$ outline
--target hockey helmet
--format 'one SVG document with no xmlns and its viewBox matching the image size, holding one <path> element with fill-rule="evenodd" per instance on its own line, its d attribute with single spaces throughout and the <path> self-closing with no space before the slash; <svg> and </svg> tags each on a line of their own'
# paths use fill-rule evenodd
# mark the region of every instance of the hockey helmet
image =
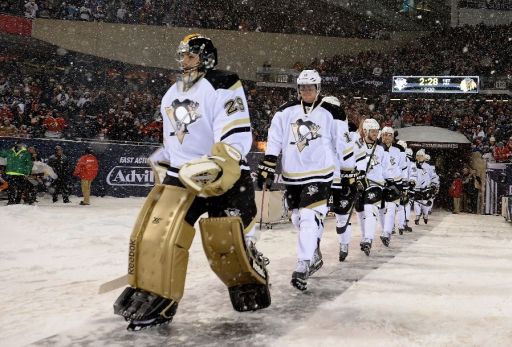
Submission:
<svg viewBox="0 0 512 347">
<path fill-rule="evenodd" d="M 431 157 L 429 156 L 431 155 L 425 154 L 425 160 L 426 162 L 430 161 Z"/>
<path fill-rule="evenodd" d="M 218 64 L 217 50 L 213 44 L 210 38 L 206 37 L 196 33 L 185 36 L 180 43 L 177 50 L 177 59 L 180 66 L 181 71 L 184 72 L 183 61 L 183 55 L 187 53 L 198 54 L 200 62 L 199 70 L 205 71 L 213 68 Z"/>
<path fill-rule="evenodd" d="M 392 127 L 386 126 L 382 128 L 381 133 L 384 134 L 393 134 L 394 136 L 394 131 Z"/>
<path fill-rule="evenodd" d="M 407 142 L 403 140 L 400 140 L 396 143 L 400 146 L 405 149 L 407 149 Z M 412 149 L 411 151 L 411 156 L 412 154 Z"/>
<path fill-rule="evenodd" d="M 363 130 L 366 135 L 370 130 L 380 130 L 380 126 L 376 119 L 371 118 L 367 118 L 369 119 L 365 119 L 363 123 Z"/>
<path fill-rule="evenodd" d="M 316 70 L 303 70 L 299 75 L 297 79 L 297 91 L 300 98 L 300 94 L 299 89 L 301 85 L 312 85 L 316 86 L 316 91 L 317 97 L 320 93 L 321 85 L 321 78 L 319 74 Z"/>
<path fill-rule="evenodd" d="M 406 151 L 406 156 L 410 159 L 412 159 L 413 154 L 413 150 L 410 148 L 406 148 L 405 153 Z"/>
</svg>

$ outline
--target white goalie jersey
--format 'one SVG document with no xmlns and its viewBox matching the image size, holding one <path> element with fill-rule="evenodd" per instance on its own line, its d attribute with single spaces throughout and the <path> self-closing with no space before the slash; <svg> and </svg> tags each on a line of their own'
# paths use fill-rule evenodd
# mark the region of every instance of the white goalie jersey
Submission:
<svg viewBox="0 0 512 347">
<path fill-rule="evenodd" d="M 326 101 L 321 97 L 311 106 L 304 105 L 298 100 L 285 104 L 277 111 L 272 120 L 268 135 L 267 148 L 265 154 L 277 156 L 282 152 L 282 175 L 283 183 L 289 185 L 296 185 L 314 182 L 329 182 L 333 180 L 334 173 L 338 165 L 341 170 L 352 170 L 355 165 L 355 160 L 350 142 L 350 137 L 345 114 L 339 106 Z"/>
<path fill-rule="evenodd" d="M 252 136 L 249 112 L 245 95 L 241 82 L 236 74 L 223 71 L 211 70 L 188 90 L 184 93 L 178 86 L 179 82 L 175 83 L 166 93 L 162 99 L 161 106 L 161 112 L 163 120 L 163 137 L 164 146 L 170 167 L 166 174 L 176 177 L 181 166 L 193 159 L 206 155 L 210 155 L 213 143 L 222 142 L 232 145 L 241 153 L 244 159 L 252 146 Z M 241 169 L 249 169 L 248 166 L 242 165 Z"/>
</svg>

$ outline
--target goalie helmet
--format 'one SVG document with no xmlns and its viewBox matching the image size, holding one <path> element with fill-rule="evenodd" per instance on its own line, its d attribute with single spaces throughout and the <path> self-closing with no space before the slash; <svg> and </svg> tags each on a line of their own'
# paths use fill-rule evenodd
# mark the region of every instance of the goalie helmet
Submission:
<svg viewBox="0 0 512 347">
<path fill-rule="evenodd" d="M 184 37 L 180 43 L 177 50 L 177 59 L 182 76 L 181 77 L 181 81 L 183 85 L 184 92 L 188 89 L 203 76 L 205 72 L 214 68 L 218 64 L 217 50 L 210 39 L 199 34 L 191 34 Z M 196 55 L 200 58 L 198 64 L 193 66 L 185 66 L 185 54 L 188 53 Z"/>
<path fill-rule="evenodd" d="M 200 59 L 200 64 L 199 69 L 206 70 L 212 69 L 217 65 L 218 61 L 217 54 L 217 50 L 213 44 L 210 38 L 205 37 L 199 34 L 191 34 L 184 37 L 180 43 L 177 50 L 178 60 L 182 73 L 184 69 L 182 65 L 183 61 L 183 53 L 190 53 L 198 55 Z"/>
<path fill-rule="evenodd" d="M 303 70 L 299 75 L 297 79 L 297 91 L 300 97 L 299 87 L 302 85 L 316 85 L 317 95 L 321 94 L 320 93 L 321 85 L 321 78 L 319 74 L 316 70 Z"/>
</svg>

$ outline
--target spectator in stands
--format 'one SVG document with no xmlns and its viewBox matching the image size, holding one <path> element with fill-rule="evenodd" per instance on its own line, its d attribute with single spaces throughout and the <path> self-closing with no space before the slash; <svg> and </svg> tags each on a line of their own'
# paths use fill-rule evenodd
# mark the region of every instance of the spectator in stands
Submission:
<svg viewBox="0 0 512 347">
<path fill-rule="evenodd" d="M 461 199 L 463 195 L 463 183 L 458 172 L 454 174 L 454 179 L 449 189 L 449 196 L 452 197 L 453 201 L 453 208 L 452 213 L 456 214 L 460 213 L 461 207 Z"/>
<path fill-rule="evenodd" d="M 9 137 L 16 136 L 18 131 L 16 127 L 12 124 L 11 123 L 9 119 L 4 119 L 2 125 L 0 125 L 0 137 Z"/>
<path fill-rule="evenodd" d="M 39 8 L 35 1 L 36 0 L 30 0 L 24 5 L 25 11 L 25 17 L 29 19 L 35 19 Z"/>
<path fill-rule="evenodd" d="M 498 162 L 505 162 L 510 161 L 510 159 L 512 155 L 512 145 L 508 146 L 509 145 L 505 146 L 503 142 L 498 142 L 498 143 L 494 150 L 493 155 L 497 163 Z M 511 140 L 509 140 L 507 144 L 509 144 Z"/>
<path fill-rule="evenodd" d="M 98 169 L 99 165 L 97 160 L 93 153 L 92 149 L 88 147 L 85 151 L 84 155 L 80 157 L 75 168 L 73 175 L 81 179 L 81 188 L 84 200 L 80 201 L 80 205 L 90 205 L 90 201 L 91 183 L 96 177 L 98 173 Z"/>
<path fill-rule="evenodd" d="M 52 199 L 54 203 L 58 201 L 58 195 L 61 194 L 63 199 L 63 203 L 70 203 L 69 197 L 70 193 L 69 182 L 71 174 L 71 169 L 70 162 L 66 155 L 64 155 L 63 148 L 58 145 L 55 148 L 55 154 L 49 158 L 48 164 L 54 171 L 57 175 L 57 179 L 54 181 L 53 188 Z"/>
<path fill-rule="evenodd" d="M 0 157 L 6 158 L 6 167 L 5 171 L 7 180 L 9 185 L 8 189 L 8 204 L 19 204 L 25 191 L 27 190 L 28 185 L 27 176 L 31 174 L 32 166 L 33 165 L 30 154 L 27 150 L 25 144 L 17 143 L 9 150 L 0 150 Z"/>
</svg>

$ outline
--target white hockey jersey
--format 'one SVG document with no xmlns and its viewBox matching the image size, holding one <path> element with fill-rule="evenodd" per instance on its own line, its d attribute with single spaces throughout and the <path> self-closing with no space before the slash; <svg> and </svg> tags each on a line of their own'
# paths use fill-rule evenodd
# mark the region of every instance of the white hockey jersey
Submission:
<svg viewBox="0 0 512 347">
<path fill-rule="evenodd" d="M 314 182 L 328 182 L 333 180 L 333 174 L 337 167 L 335 156 L 339 159 L 339 169 L 346 170 L 353 170 L 355 162 L 350 144 L 350 137 L 344 113 L 339 106 L 325 101 L 320 97 L 313 106 L 303 105 L 300 100 L 295 100 L 280 107 L 273 117 L 269 130 L 267 146 L 265 154 L 275 156 L 282 154 L 282 175 L 283 183 L 289 185 L 296 185 Z"/>
<path fill-rule="evenodd" d="M 335 155 L 335 167 L 333 182 L 332 188 L 341 188 L 341 170 L 348 172 L 354 170 L 356 166 L 356 162 L 357 154 L 361 152 L 356 150 L 355 142 L 359 139 L 359 135 L 357 132 L 349 131 L 347 139 L 350 139 L 346 152 L 346 155 L 344 152 L 343 159 L 345 160 L 345 164 L 343 169 L 341 169 L 340 156 Z"/>
<path fill-rule="evenodd" d="M 390 160 L 389 155 L 380 144 L 376 143 L 372 144 L 367 143 L 361 136 L 355 144 L 356 151 L 360 152 L 357 159 L 356 157 L 356 166 L 358 171 L 366 171 L 366 176 L 370 186 L 384 186 L 386 178 L 387 179 L 393 178 L 392 170 L 390 168 Z M 375 150 L 373 146 L 377 146 Z"/>
<path fill-rule="evenodd" d="M 431 180 L 431 184 L 434 185 L 439 186 L 440 182 L 439 180 L 439 176 L 437 174 L 434 166 L 427 163 L 424 163 L 424 165 L 426 165 L 430 175 Z"/>
<path fill-rule="evenodd" d="M 416 167 L 417 179 L 416 183 L 415 190 L 419 191 L 428 188 L 431 184 L 431 178 L 430 169 L 428 164 L 424 162 L 420 163 L 416 163 L 414 164 Z"/>
<path fill-rule="evenodd" d="M 170 164 L 170 168 L 167 174 L 176 177 L 181 166 L 191 160 L 202 156 L 211 154 L 211 148 L 214 143 L 223 142 L 232 145 L 240 151 L 244 158 L 252 146 L 252 137 L 249 112 L 245 95 L 241 82 L 236 74 L 224 71 L 210 70 L 185 93 L 178 86 L 181 82 L 175 83 L 166 93 L 162 99 L 160 112 L 161 111 L 163 121 L 163 142 Z M 241 166 L 242 169 L 248 169 L 248 166 Z"/>
<path fill-rule="evenodd" d="M 401 166 L 403 165 L 401 152 L 399 147 L 393 144 L 388 148 L 384 143 L 383 146 L 384 150 L 388 152 L 389 159 L 389 163 L 388 170 L 389 171 L 388 176 L 392 178 L 395 183 L 401 184 L 402 180 L 402 171 Z"/>
<path fill-rule="evenodd" d="M 417 168 L 415 162 L 406 157 L 407 173 L 407 181 L 409 182 L 414 181 L 416 185 L 417 181 Z"/>
</svg>

